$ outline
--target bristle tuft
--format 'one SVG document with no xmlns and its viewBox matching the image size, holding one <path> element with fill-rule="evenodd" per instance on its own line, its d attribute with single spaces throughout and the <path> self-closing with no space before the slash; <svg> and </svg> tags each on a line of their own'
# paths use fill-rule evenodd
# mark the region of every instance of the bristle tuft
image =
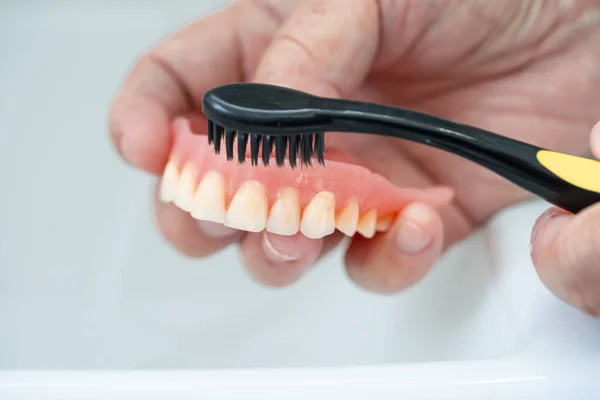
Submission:
<svg viewBox="0 0 600 400">
<path fill-rule="evenodd" d="M 235 130 L 230 129 L 226 129 L 225 134 L 225 141 L 226 157 L 228 161 L 234 160 L 233 159 L 233 155 L 234 141 L 236 134 Z"/>
<path fill-rule="evenodd" d="M 285 136 L 276 136 L 275 140 L 276 162 L 278 167 L 282 167 L 285 165 L 285 161 L 287 149 L 287 137 Z"/>
<path fill-rule="evenodd" d="M 261 141 L 261 136 L 256 134 L 252 134 L 250 138 L 250 144 L 251 162 L 252 166 L 256 166 L 258 165 L 258 161 L 260 149 Z"/>
<path fill-rule="evenodd" d="M 214 141 L 214 123 L 210 120 L 208 120 L 208 126 L 207 130 L 208 142 L 209 145 L 212 145 Z"/>
<path fill-rule="evenodd" d="M 238 162 L 239 164 L 243 164 L 245 162 L 245 158 L 248 139 L 248 134 L 246 133 L 238 133 L 237 138 L 237 148 Z"/>
<path fill-rule="evenodd" d="M 301 137 L 301 147 L 300 151 L 301 161 L 302 165 L 307 166 L 312 166 L 312 162 L 311 160 L 313 156 L 313 134 L 302 134 Z"/>
<path fill-rule="evenodd" d="M 318 163 L 324 166 L 325 165 L 324 161 L 325 143 L 324 141 L 325 139 L 323 131 L 315 134 L 314 152 L 316 155 Z"/>
<path fill-rule="evenodd" d="M 221 144 L 222 138 L 224 134 L 224 128 L 221 126 L 215 124 L 214 135 L 214 146 L 215 152 L 216 154 L 220 154 Z"/>
<path fill-rule="evenodd" d="M 262 158 L 263 164 L 264 166 L 268 166 L 273 148 L 273 144 L 272 137 L 268 135 L 264 135 L 262 139 Z"/>
<path fill-rule="evenodd" d="M 220 154 L 223 138 L 227 160 L 232 161 L 235 157 L 236 141 L 237 139 L 237 160 L 240 165 L 245 163 L 247 147 L 250 141 L 250 156 L 252 166 L 257 166 L 260 158 L 264 166 L 269 166 L 274 151 L 275 164 L 279 167 L 284 167 L 287 158 L 289 165 L 292 169 L 299 167 L 311 167 L 314 159 L 321 165 L 325 166 L 325 140 L 324 131 L 310 134 L 300 134 L 287 136 L 283 135 L 274 136 L 239 132 L 219 125 L 213 121 L 208 120 L 208 142 L 213 148 L 215 154 Z"/>
<path fill-rule="evenodd" d="M 297 165 L 298 152 L 300 141 L 300 136 L 298 135 L 294 135 L 289 137 L 289 149 L 288 154 L 289 164 L 291 168 L 295 168 Z"/>
</svg>

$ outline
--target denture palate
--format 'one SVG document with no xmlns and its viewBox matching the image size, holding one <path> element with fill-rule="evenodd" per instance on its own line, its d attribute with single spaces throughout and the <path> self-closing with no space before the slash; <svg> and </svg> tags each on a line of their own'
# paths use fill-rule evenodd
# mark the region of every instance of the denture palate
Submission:
<svg viewBox="0 0 600 400">
<path fill-rule="evenodd" d="M 227 205 L 227 181 L 219 171 L 208 171 L 199 180 L 197 171 L 192 163 L 186 164 L 181 170 L 173 159 L 167 165 L 163 174 L 159 195 L 162 202 L 173 203 L 196 219 L 220 223 L 235 229 L 251 232 L 260 232 L 264 230 L 281 235 L 293 235 L 301 232 L 304 236 L 314 239 L 325 237 L 337 230 L 350 237 L 358 233 L 367 238 L 373 237 L 376 232 L 385 232 L 390 228 L 393 216 L 389 215 L 378 219 L 377 210 L 368 210 L 362 214 L 358 202 L 351 199 L 342 204 L 337 204 L 334 194 L 328 191 L 317 192 L 302 210 L 298 188 L 290 187 L 282 188 L 277 194 L 273 203 L 269 204 L 266 188 L 258 180 L 247 180 L 239 186 Z"/>
</svg>

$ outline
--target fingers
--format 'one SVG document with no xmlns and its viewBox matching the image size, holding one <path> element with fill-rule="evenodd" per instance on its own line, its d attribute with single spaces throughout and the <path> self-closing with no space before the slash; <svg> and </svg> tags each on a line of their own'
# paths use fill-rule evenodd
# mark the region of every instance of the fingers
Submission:
<svg viewBox="0 0 600 400">
<path fill-rule="evenodd" d="M 309 267 L 313 265 L 319 256 L 323 245 L 323 239 L 314 240 L 309 239 L 300 234 L 293 236 L 283 236 L 271 234 L 267 232 L 248 234 L 242 244 L 241 249 L 243 262 L 250 275 L 257 281 L 268 286 L 280 287 L 290 285 L 299 279 Z"/>
<path fill-rule="evenodd" d="M 116 148 L 125 160 L 137 167 L 155 174 L 160 174 L 167 160 L 171 148 L 169 125 L 174 116 L 198 109 L 204 93 L 212 87 L 234 81 L 241 81 L 249 70 L 258 65 L 255 75 L 257 80 L 294 87 L 315 93 L 337 95 L 349 91 L 359 83 L 368 71 L 371 60 L 376 50 L 378 31 L 376 2 L 354 1 L 341 9 L 338 2 L 304 1 L 293 13 L 275 39 L 271 41 L 272 21 L 262 18 L 257 26 L 257 18 L 250 18 L 250 24 L 265 37 L 245 39 L 238 29 L 248 29 L 249 25 L 239 22 L 248 17 L 247 12 L 256 12 L 250 2 L 244 2 L 196 23 L 173 35 L 141 58 L 125 81 L 111 108 L 110 119 L 111 137 Z M 243 257 L 251 274 L 261 281 L 273 285 L 281 285 L 295 280 L 336 242 L 335 237 L 319 241 L 313 241 L 302 237 L 284 238 L 266 234 L 258 235 L 248 234 L 242 245 Z M 218 229 L 214 225 L 204 230 L 184 212 L 171 205 L 165 205 L 155 200 L 155 216 L 160 230 L 169 241 L 183 253 L 192 256 L 205 256 L 239 240 L 244 234 L 229 231 L 227 236 L 208 235 Z M 261 43 L 270 43 L 265 53 L 247 48 L 247 46 L 261 47 Z M 253 54 L 263 54 L 259 60 L 255 60 Z"/>
<path fill-rule="evenodd" d="M 276 35 L 258 62 L 253 79 L 255 81 L 285 86 L 320 95 L 335 97 L 343 96 L 359 85 L 368 71 L 376 51 L 378 35 L 378 10 L 375 2 L 365 2 L 361 0 L 347 0 L 342 8 L 337 1 L 307 0 L 303 2 L 295 9 Z M 323 255 L 338 244 L 342 237 L 339 233 L 325 239 L 311 240 L 299 234 L 289 237 L 262 233 L 247 235 L 241 246 L 243 261 L 251 276 L 261 283 L 271 286 L 286 286 L 296 281 Z"/>
<path fill-rule="evenodd" d="M 164 237 L 180 252 L 191 257 L 205 257 L 215 253 L 232 244 L 241 242 L 241 249 L 242 261 L 249 274 L 258 282 L 266 286 L 279 287 L 291 285 L 303 276 L 306 271 L 320 258 L 324 257 L 327 253 L 337 246 L 343 237 L 339 232 L 325 238 L 316 240 L 309 239 L 300 234 L 292 236 L 280 236 L 268 232 L 254 233 L 244 232 L 228 228 L 221 224 L 195 220 L 189 214 L 171 203 L 162 203 L 159 198 L 160 182 L 155 186 L 154 201 L 154 214 L 157 226 Z"/>
<path fill-rule="evenodd" d="M 589 207 L 575 216 L 554 206 L 543 213 L 537 220 L 531 233 L 531 257 L 540 278 L 545 285 L 561 300 L 580 309 L 589 315 L 600 316 L 600 204 Z M 591 150 L 596 158 L 600 158 L 600 122 L 593 127 L 589 140 Z"/>
<path fill-rule="evenodd" d="M 115 148 L 122 157 L 133 166 L 156 175 L 160 174 L 166 163 L 171 148 L 170 144 L 169 127 L 174 116 L 198 109 L 203 94 L 212 87 L 240 79 L 240 51 L 235 41 L 238 14 L 233 6 L 223 11 L 193 24 L 168 38 L 139 59 L 124 81 L 110 108 L 109 119 L 110 136 Z"/>
<path fill-rule="evenodd" d="M 159 200 L 158 192 L 159 184 L 155 189 L 153 209 L 156 223 L 159 230 L 168 241 L 180 252 L 190 257 L 202 257 L 210 255 L 222 249 L 231 244 L 239 242 L 244 235 L 244 233 L 240 231 L 230 229 L 220 224 L 209 223 L 205 221 L 198 221 L 191 218 L 189 214 L 170 203 L 164 203 Z"/>
<path fill-rule="evenodd" d="M 379 27 L 377 1 L 348 0 L 341 6 L 339 1 L 308 0 L 300 3 L 280 29 L 260 61 L 254 76 L 254 80 L 293 88 L 324 96 L 343 97 L 360 84 L 368 72 L 377 50 Z"/>
<path fill-rule="evenodd" d="M 536 222 L 531 237 L 531 251 L 532 259 L 538 274 L 543 283 L 561 300 L 580 309 L 586 313 L 595 316 L 600 316 L 600 205 L 595 205 L 583 211 L 579 214 L 574 215 L 553 207 L 541 215 Z"/>
<path fill-rule="evenodd" d="M 248 234 L 242 243 L 241 248 L 244 265 L 251 276 L 258 282 L 266 286 L 277 287 L 289 286 L 299 280 L 316 262 L 339 244 L 343 237 L 338 233 L 322 239 L 309 239 L 300 234 L 289 236 L 277 235 L 267 232 Z"/>
<path fill-rule="evenodd" d="M 121 91 L 115 99 L 110 109 L 109 124 L 109 131 L 113 146 L 120 156 L 132 165 L 136 167 L 154 174 L 158 174 L 167 161 L 168 152 L 170 148 L 169 126 L 171 117 L 176 114 L 185 110 L 188 106 L 177 83 L 163 66 L 154 57 L 146 57 L 137 64 L 126 81 Z"/>
<path fill-rule="evenodd" d="M 592 129 L 590 137 L 590 148 L 594 157 L 600 160 L 600 122 L 599 122 L 595 124 L 595 125 Z"/>
<path fill-rule="evenodd" d="M 442 251 L 444 239 L 442 220 L 437 211 L 428 205 L 417 203 L 413 203 L 405 208 L 399 215 L 391 230 L 370 240 L 358 236 L 354 238 L 346 254 L 346 263 L 348 275 L 357 283 L 365 289 L 383 294 L 399 292 L 411 286 L 423 279 L 431 269 Z"/>
</svg>

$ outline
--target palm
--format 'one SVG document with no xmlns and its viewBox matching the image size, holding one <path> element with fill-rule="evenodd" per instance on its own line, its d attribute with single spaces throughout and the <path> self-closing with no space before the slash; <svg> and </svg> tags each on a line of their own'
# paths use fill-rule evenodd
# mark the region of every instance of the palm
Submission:
<svg viewBox="0 0 600 400">
<path fill-rule="evenodd" d="M 591 15 L 595 5 L 581 5 L 569 14 L 557 12 L 547 18 L 541 16 L 521 36 L 519 41 L 507 37 L 510 33 L 498 27 L 514 16 L 521 2 L 504 4 L 505 12 L 488 12 L 495 20 L 486 20 L 479 2 L 462 3 L 464 19 L 452 15 L 452 21 L 436 21 L 437 33 L 422 34 L 417 44 L 382 37 L 380 53 L 369 76 L 350 96 L 357 99 L 411 108 L 484 128 L 532 143 L 569 152 L 582 153 L 586 151 L 587 136 L 600 108 L 600 92 L 592 88 L 600 87 L 600 73 L 596 67 L 600 55 L 593 50 L 600 47 L 600 30 L 596 24 L 585 25 L 586 15 Z M 449 242 L 462 237 L 498 209 L 528 196 L 525 192 L 494 174 L 468 161 L 426 146 L 391 139 L 353 135 L 350 139 L 346 136 L 343 141 L 331 136 L 332 145 L 355 154 L 363 159 L 370 167 L 398 185 L 423 186 L 442 184 L 455 188 L 457 196 L 455 204 L 444 212 Z M 469 35 L 456 37 L 454 32 L 469 31 Z M 393 20 L 393 9 L 388 15 Z"/>
</svg>

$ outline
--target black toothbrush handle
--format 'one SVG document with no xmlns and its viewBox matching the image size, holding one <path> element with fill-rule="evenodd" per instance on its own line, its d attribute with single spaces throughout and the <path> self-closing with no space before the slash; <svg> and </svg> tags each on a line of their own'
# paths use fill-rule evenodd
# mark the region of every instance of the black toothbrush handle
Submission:
<svg viewBox="0 0 600 400">
<path fill-rule="evenodd" d="M 478 164 L 494 172 L 526 190 L 565 210 L 576 213 L 600 200 L 600 162 L 590 159 L 552 151 L 471 126 L 458 123 L 422 113 L 376 104 L 343 100 L 319 99 L 325 103 L 320 105 L 322 116 L 329 118 L 330 129 L 339 131 L 368 133 L 404 139 L 438 148 L 455 154 Z"/>
<path fill-rule="evenodd" d="M 255 83 L 233 83 L 212 89 L 204 96 L 202 109 L 207 118 L 222 126 L 241 132 L 252 132 L 269 139 L 284 136 L 310 135 L 316 133 L 317 137 L 331 131 L 371 134 L 409 140 L 441 149 L 470 160 L 494 172 L 530 192 L 563 209 L 575 213 L 600 201 L 600 162 L 588 158 L 580 157 L 545 149 L 481 129 L 419 112 L 371 103 L 318 97 L 296 90 L 278 86 Z"/>
</svg>

